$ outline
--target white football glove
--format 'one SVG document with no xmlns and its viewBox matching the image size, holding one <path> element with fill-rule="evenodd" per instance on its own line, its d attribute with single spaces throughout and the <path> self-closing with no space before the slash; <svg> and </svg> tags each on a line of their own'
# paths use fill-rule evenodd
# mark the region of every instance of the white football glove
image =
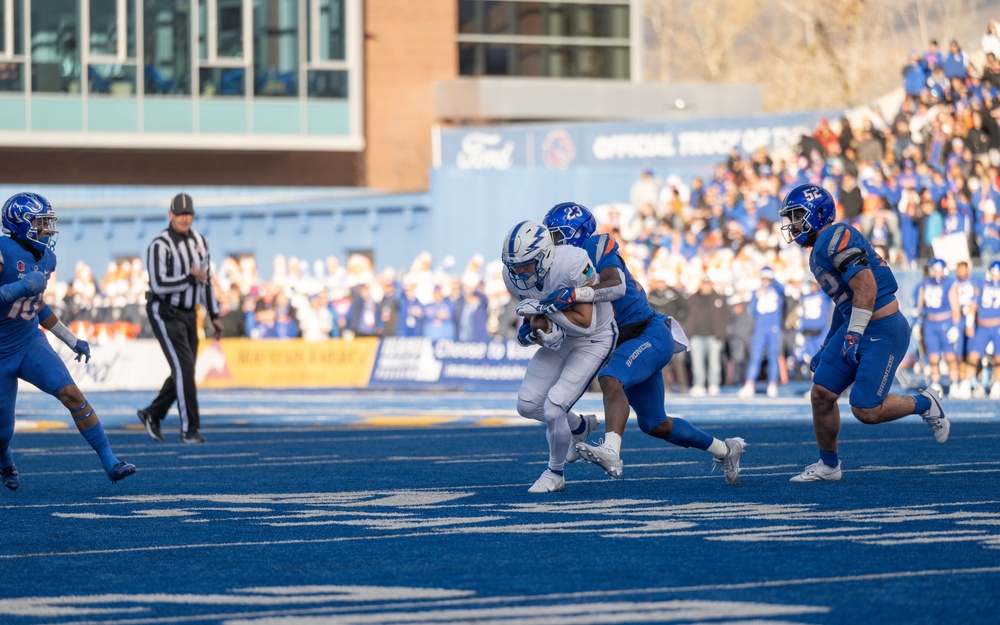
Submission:
<svg viewBox="0 0 1000 625">
<path fill-rule="evenodd" d="M 947 332 L 946 336 L 948 343 L 952 344 L 956 344 L 958 342 L 960 334 L 959 328 L 956 326 L 952 326 Z"/>
<path fill-rule="evenodd" d="M 549 332 L 542 332 L 540 329 L 535 331 L 536 337 L 542 344 L 546 348 L 554 350 L 558 350 L 565 338 L 565 334 L 561 327 L 555 323 L 551 323 Z"/>
<path fill-rule="evenodd" d="M 528 299 L 521 302 L 516 309 L 516 314 L 520 316 L 525 316 L 543 314 L 540 305 L 539 300 L 535 299 Z"/>
</svg>

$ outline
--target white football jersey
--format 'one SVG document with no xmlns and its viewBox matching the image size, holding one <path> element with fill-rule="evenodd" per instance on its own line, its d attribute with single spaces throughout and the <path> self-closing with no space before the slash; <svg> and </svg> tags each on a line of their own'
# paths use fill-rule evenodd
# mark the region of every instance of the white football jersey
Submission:
<svg viewBox="0 0 1000 625">
<path fill-rule="evenodd" d="M 530 299 L 541 300 L 554 291 L 565 288 L 573 288 L 584 286 L 597 276 L 596 269 L 584 249 L 568 245 L 560 245 L 554 247 L 549 271 L 541 282 L 528 289 L 520 289 L 514 286 L 507 271 L 503 272 L 505 284 L 509 292 L 518 302 Z M 609 302 L 596 302 L 593 304 L 596 317 L 596 326 L 594 334 L 583 340 L 593 340 L 616 336 L 613 305 Z M 581 339 L 567 335 L 566 342 Z"/>
</svg>

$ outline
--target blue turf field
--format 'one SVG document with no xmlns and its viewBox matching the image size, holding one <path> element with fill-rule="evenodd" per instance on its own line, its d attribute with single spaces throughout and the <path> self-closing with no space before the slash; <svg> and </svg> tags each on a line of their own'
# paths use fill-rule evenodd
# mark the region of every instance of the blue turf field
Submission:
<svg viewBox="0 0 1000 625">
<path fill-rule="evenodd" d="M 845 417 L 841 448 L 845 472 L 841 483 L 793 485 L 787 479 L 817 458 L 804 398 L 696 400 L 668 397 L 668 408 L 717 435 L 746 437 L 742 484 L 729 488 L 703 452 L 680 449 L 649 438 L 631 424 L 625 438 L 625 478 L 613 482 L 591 464 L 568 465 L 565 493 L 537 496 L 525 491 L 544 468 L 546 448 L 542 426 L 514 427 L 513 396 L 310 393 L 207 393 L 202 394 L 209 445 L 183 447 L 172 442 L 176 416 L 165 424 L 168 443 L 154 443 L 137 426 L 133 411 L 149 394 L 91 393 L 118 454 L 140 466 L 136 475 L 115 486 L 108 484 L 92 451 L 75 431 L 18 432 L 12 445 L 23 482 L 19 492 L 0 491 L 0 514 L 7 534 L 0 549 L 0 624 L 13 625 L 59 623 L 129 624 L 224 623 L 254 625 L 313 623 L 503 624 L 704 623 L 996 623 L 1000 609 L 1000 463 L 994 451 L 1000 441 L 996 402 L 945 402 L 955 420 L 948 444 L 938 446 L 918 417 L 873 428 Z M 19 397 L 18 420 L 69 421 L 55 400 L 34 392 Z M 600 410 L 599 396 L 586 396 L 582 408 Z"/>
</svg>

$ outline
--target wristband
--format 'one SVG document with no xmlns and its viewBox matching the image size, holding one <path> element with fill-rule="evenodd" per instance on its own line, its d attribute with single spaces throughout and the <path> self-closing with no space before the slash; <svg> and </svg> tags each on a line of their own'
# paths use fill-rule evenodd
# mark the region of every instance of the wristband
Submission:
<svg viewBox="0 0 1000 625">
<path fill-rule="evenodd" d="M 863 335 L 866 328 L 873 314 L 873 311 L 855 307 L 853 307 L 848 326 L 848 331 Z"/>
<path fill-rule="evenodd" d="M 575 297 L 576 301 L 584 303 L 590 303 L 594 301 L 594 288 L 587 286 L 575 288 Z"/>
<path fill-rule="evenodd" d="M 73 349 L 78 341 L 77 337 L 59 320 L 50 330 L 53 334 L 69 347 Z"/>
</svg>

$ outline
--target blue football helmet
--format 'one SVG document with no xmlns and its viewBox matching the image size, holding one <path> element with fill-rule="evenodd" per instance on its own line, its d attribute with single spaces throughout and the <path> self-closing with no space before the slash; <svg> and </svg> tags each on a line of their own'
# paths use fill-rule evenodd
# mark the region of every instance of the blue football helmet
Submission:
<svg viewBox="0 0 1000 625">
<path fill-rule="evenodd" d="M 781 232 L 787 243 L 795 242 L 803 246 L 810 246 L 814 243 L 817 232 L 835 219 L 836 206 L 832 195 L 822 187 L 812 184 L 804 184 L 793 189 L 784 197 L 779 214 L 782 220 Z"/>
<path fill-rule="evenodd" d="M 946 262 L 942 259 L 934 257 L 928 261 L 928 276 L 936 282 L 941 282 L 947 274 L 948 270 Z"/>
<path fill-rule="evenodd" d="M 535 221 L 522 221 L 512 228 L 506 236 L 501 254 L 501 258 L 508 271 L 509 277 L 515 287 L 524 290 L 532 288 L 543 280 L 551 265 L 554 247 L 550 233 L 543 224 Z"/>
<path fill-rule="evenodd" d="M 0 217 L 3 232 L 13 238 L 26 242 L 41 253 L 47 247 L 54 251 L 58 233 L 56 226 L 57 218 L 49 201 L 40 195 L 34 193 L 22 192 L 11 197 L 4 203 Z"/>
<path fill-rule="evenodd" d="M 543 219 L 543 223 L 551 234 L 554 245 L 570 245 L 581 247 L 586 239 L 595 233 L 597 229 L 597 223 L 592 213 L 585 206 L 572 202 L 564 202 L 556 205 L 549 210 Z"/>
<path fill-rule="evenodd" d="M 996 283 L 1000 283 L 1000 261 L 993 261 L 989 266 L 986 273 L 987 280 Z"/>
</svg>

